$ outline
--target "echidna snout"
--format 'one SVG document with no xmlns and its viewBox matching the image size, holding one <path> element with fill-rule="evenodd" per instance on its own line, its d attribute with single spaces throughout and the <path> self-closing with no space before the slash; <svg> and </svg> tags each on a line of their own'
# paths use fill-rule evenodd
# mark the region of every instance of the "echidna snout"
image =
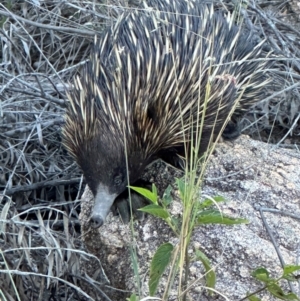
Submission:
<svg viewBox="0 0 300 301">
<path fill-rule="evenodd" d="M 114 201 L 117 196 L 117 194 L 110 194 L 105 187 L 100 186 L 99 188 L 98 186 L 98 191 L 95 197 L 94 207 L 93 207 L 90 221 L 91 225 L 93 228 L 97 228 L 103 225 L 108 214 Z"/>
</svg>

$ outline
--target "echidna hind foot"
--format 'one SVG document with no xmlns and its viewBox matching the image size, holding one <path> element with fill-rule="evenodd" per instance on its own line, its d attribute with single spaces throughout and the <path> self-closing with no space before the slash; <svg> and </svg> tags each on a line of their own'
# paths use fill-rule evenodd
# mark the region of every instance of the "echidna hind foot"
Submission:
<svg viewBox="0 0 300 301">
<path fill-rule="evenodd" d="M 237 122 L 235 122 L 229 121 L 224 130 L 222 134 L 222 137 L 227 140 L 233 140 L 237 138 L 241 135 L 241 128 L 239 123 Z"/>
</svg>

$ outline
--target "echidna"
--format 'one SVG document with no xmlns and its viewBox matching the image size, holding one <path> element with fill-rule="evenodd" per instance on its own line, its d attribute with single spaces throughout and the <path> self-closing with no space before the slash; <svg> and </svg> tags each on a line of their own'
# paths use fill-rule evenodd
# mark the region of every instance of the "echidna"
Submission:
<svg viewBox="0 0 300 301">
<path fill-rule="evenodd" d="M 176 164 L 178 154 L 184 156 L 184 142 L 191 140 L 191 133 L 198 133 L 199 127 L 202 126 L 200 153 L 206 152 L 210 137 L 220 132 L 236 104 L 233 119 L 243 114 L 262 97 L 262 89 L 268 82 L 265 72 L 269 66 L 268 54 L 263 47 L 263 41 L 259 42 L 249 38 L 240 26 L 235 24 L 235 18 L 227 12 L 215 11 L 212 5 L 199 0 L 153 0 L 142 3 L 142 8 L 124 13 L 112 28 L 107 29 L 103 35 L 95 40 L 90 59 L 83 68 L 82 76 L 75 79 L 75 88 L 67 94 L 70 104 L 66 114 L 66 121 L 63 133 L 65 146 L 81 168 L 88 184 L 95 196 L 95 203 L 91 218 L 94 227 L 102 225 L 115 199 L 127 190 L 128 181 L 132 186 L 140 177 L 145 167 L 159 157 L 172 164 Z"/>
</svg>

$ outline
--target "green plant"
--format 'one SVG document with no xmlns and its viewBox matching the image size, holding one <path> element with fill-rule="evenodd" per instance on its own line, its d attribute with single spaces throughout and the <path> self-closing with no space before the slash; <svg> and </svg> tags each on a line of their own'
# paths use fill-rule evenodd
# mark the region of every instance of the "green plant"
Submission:
<svg viewBox="0 0 300 301">
<path fill-rule="evenodd" d="M 233 218 L 222 214 L 216 206 L 220 203 L 225 201 L 224 197 L 217 196 L 217 197 L 206 199 L 200 202 L 193 202 L 198 205 L 192 207 L 192 214 L 194 217 L 188 227 L 188 237 L 189 239 L 195 227 L 206 224 L 220 224 L 229 225 L 247 223 L 247 220 L 240 218 Z M 157 217 L 165 221 L 172 230 L 176 236 L 180 238 L 183 221 L 182 217 L 179 218 L 173 217 L 169 210 L 169 206 L 172 201 L 170 185 L 166 190 L 160 203 L 158 200 L 157 189 L 154 184 L 151 191 L 144 188 L 134 187 L 129 187 L 139 193 L 149 200 L 151 204 L 140 209 L 142 211 Z M 165 243 L 159 247 L 153 257 L 150 268 L 149 290 L 150 296 L 154 296 L 158 286 L 161 277 L 168 266 L 176 267 L 173 271 L 172 279 L 178 273 L 181 262 L 180 245 L 175 246 L 170 243 Z M 188 266 L 191 260 L 194 261 L 196 260 L 202 263 L 206 272 L 206 286 L 213 289 L 215 285 L 215 273 L 207 256 L 199 250 L 196 250 L 192 260 L 189 256 L 185 256 L 184 261 L 185 271 L 188 272 Z M 177 179 L 176 182 L 179 192 L 180 198 L 183 203 L 187 197 L 187 193 L 191 193 L 196 188 L 183 179 Z M 199 193 L 194 193 L 192 197 L 200 197 Z M 186 277 L 182 284 L 186 288 Z M 189 240 L 186 243 L 188 246 Z"/>
<path fill-rule="evenodd" d="M 288 265 L 283 268 L 283 275 L 278 278 L 274 278 L 270 277 L 270 273 L 267 269 L 262 267 L 255 270 L 252 274 L 254 278 L 264 283 L 264 287 L 255 292 L 247 294 L 247 296 L 239 301 L 247 299 L 251 301 L 261 301 L 261 299 L 255 295 L 262 291 L 267 290 L 272 296 L 282 300 L 300 300 L 294 293 L 285 293 L 283 289 L 280 287 L 280 283 L 282 280 L 295 281 L 299 280 L 299 276 L 295 276 L 293 273 L 300 270 L 300 265 Z"/>
</svg>

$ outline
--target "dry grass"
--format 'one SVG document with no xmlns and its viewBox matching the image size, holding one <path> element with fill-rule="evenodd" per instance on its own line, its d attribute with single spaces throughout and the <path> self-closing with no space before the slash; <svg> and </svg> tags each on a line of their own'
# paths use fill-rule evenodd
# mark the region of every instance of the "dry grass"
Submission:
<svg viewBox="0 0 300 301">
<path fill-rule="evenodd" d="M 81 271 L 81 264 L 91 257 L 83 251 L 78 233 L 78 213 L 76 200 L 81 191 L 81 174 L 72 160 L 61 146 L 60 131 L 66 104 L 64 91 L 70 87 L 70 82 L 88 56 L 90 43 L 94 35 L 101 32 L 105 26 L 111 24 L 122 11 L 130 4 L 116 0 L 103 2 L 63 1 L 28 1 L 7 0 L 0 3 L 0 67 L 0 216 L 1 245 L 0 296 L 5 300 L 15 300 L 19 294 L 19 300 L 47 300 L 51 297 L 60 300 L 84 300 L 89 297 L 78 287 L 89 287 L 88 291 L 92 296 L 101 295 L 101 285 L 95 283 Z M 275 130 L 283 134 L 276 137 L 277 141 L 288 135 L 299 135 L 300 97 L 300 24 L 299 15 L 294 10 L 294 1 L 280 1 L 272 1 L 272 6 L 263 3 L 255 6 L 253 2 L 239 11 L 238 15 L 244 18 L 249 33 L 256 34 L 268 41 L 270 47 L 281 57 L 278 61 L 281 71 L 273 74 L 276 79 L 275 96 L 261 103 L 243 120 L 244 124 L 256 124 L 249 129 L 253 133 L 262 133 L 268 139 L 268 134 Z M 225 0 L 220 6 L 232 11 L 236 8 Z M 93 259 L 99 266 L 99 277 L 105 282 L 100 263 Z"/>
</svg>

